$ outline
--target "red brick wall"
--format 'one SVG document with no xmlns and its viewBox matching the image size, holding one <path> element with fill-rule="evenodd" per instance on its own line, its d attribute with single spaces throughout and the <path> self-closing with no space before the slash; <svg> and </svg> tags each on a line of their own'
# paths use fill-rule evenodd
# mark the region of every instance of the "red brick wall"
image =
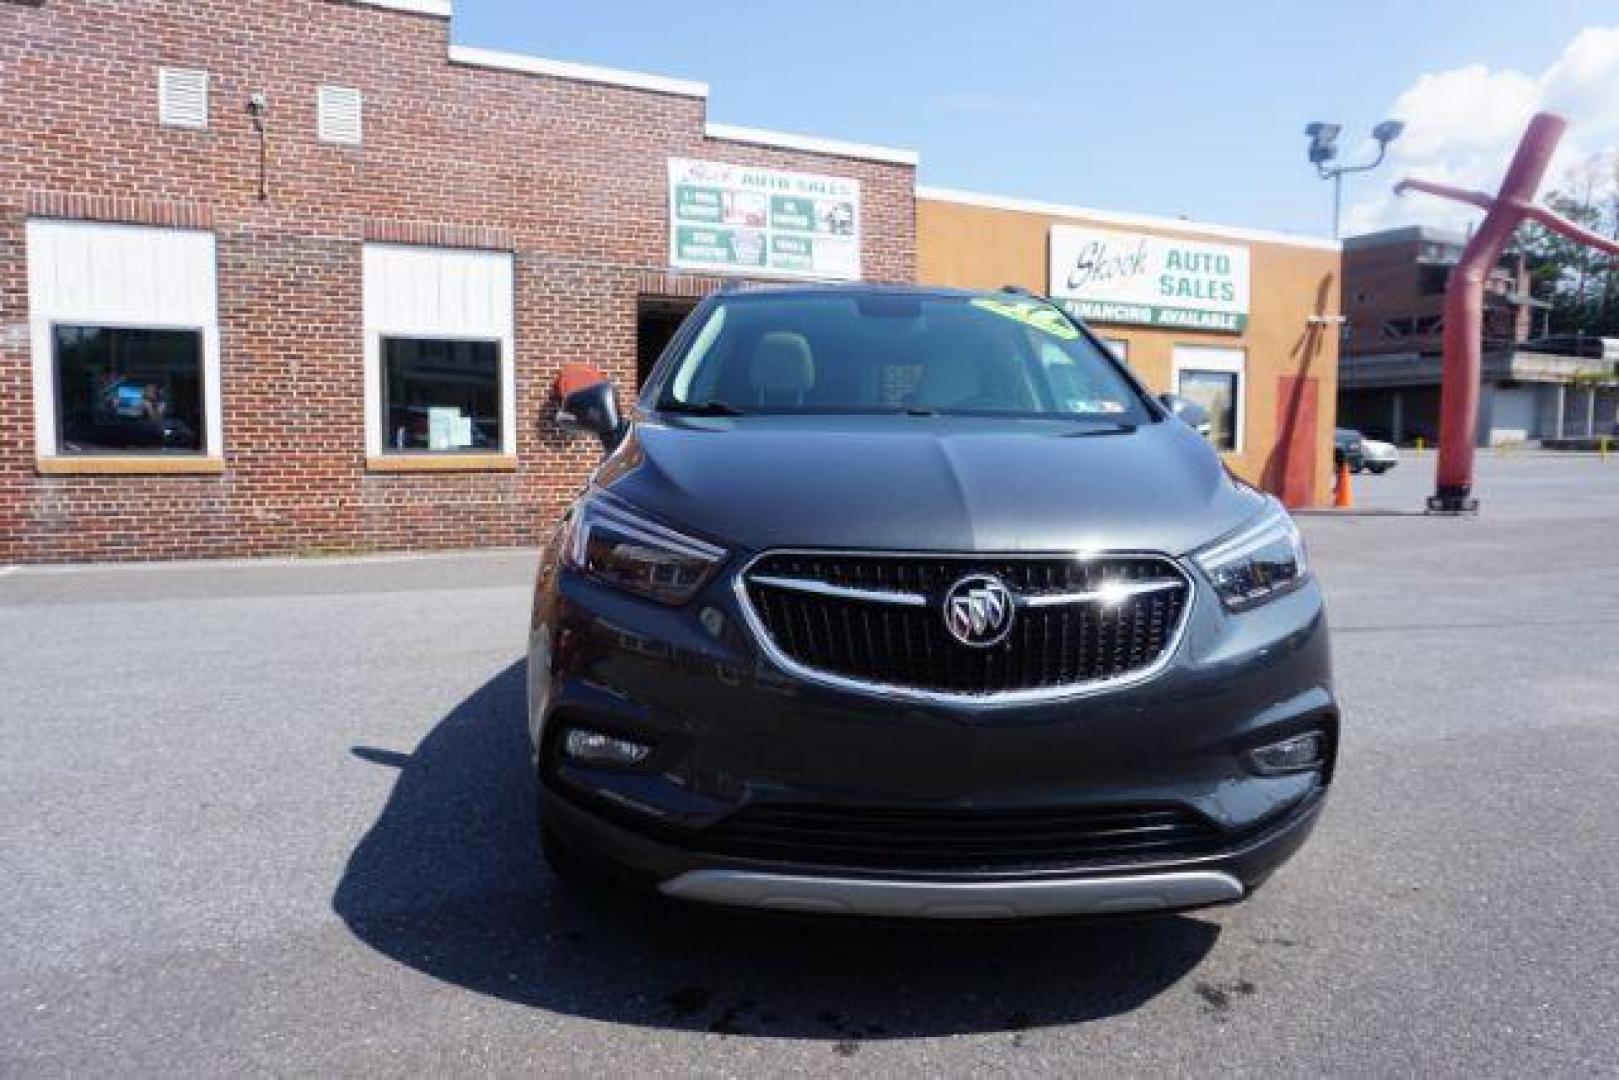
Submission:
<svg viewBox="0 0 1619 1080">
<path fill-rule="evenodd" d="M 597 453 L 590 443 L 565 439 L 550 421 L 549 385 L 563 363 L 587 359 L 630 388 L 635 380 L 635 301 L 644 281 L 658 281 L 667 263 L 666 158 L 687 156 L 856 177 L 863 185 L 864 274 L 872 280 L 909 281 L 914 278 L 914 170 L 907 166 L 707 140 L 702 99 L 450 64 L 447 21 L 331 0 L 48 0 L 38 8 L 0 2 L 0 372 L 0 562 L 205 556 L 532 543 L 582 481 Z M 35 473 L 24 231 L 29 214 L 159 223 L 210 223 L 218 239 L 225 474 L 220 476 L 45 476 Z M 365 470 L 360 252 L 366 238 L 493 246 L 515 250 L 518 470 L 508 473 L 381 474 Z M 210 121 L 204 132 L 158 126 L 156 69 L 161 63 L 210 71 Z M 322 82 L 359 87 L 364 95 L 364 145 L 340 148 L 316 141 L 315 94 Z M 258 90 L 269 96 L 270 200 L 257 200 L 258 144 L 244 104 Z M 697 292 L 707 284 L 670 276 L 670 291 Z"/>
<path fill-rule="evenodd" d="M 1432 244 L 1413 240 L 1347 250 L 1344 257 L 1344 310 L 1349 320 L 1349 332 L 1343 350 L 1346 355 L 1390 354 L 1440 350 L 1442 339 L 1442 320 L 1431 333 L 1396 337 L 1384 333 L 1384 323 L 1394 320 L 1421 318 L 1442 319 L 1445 303 L 1444 292 L 1425 292 L 1422 287 L 1423 266 L 1440 266 L 1439 261 L 1424 257 L 1423 248 Z M 1486 282 L 1484 336 L 1493 343 L 1524 341 L 1533 331 L 1529 307 L 1510 303 L 1505 297 L 1510 293 L 1528 296 L 1530 283 L 1527 268 L 1518 261 L 1492 268 Z M 1461 249 L 1451 246 L 1457 256 Z"/>
</svg>

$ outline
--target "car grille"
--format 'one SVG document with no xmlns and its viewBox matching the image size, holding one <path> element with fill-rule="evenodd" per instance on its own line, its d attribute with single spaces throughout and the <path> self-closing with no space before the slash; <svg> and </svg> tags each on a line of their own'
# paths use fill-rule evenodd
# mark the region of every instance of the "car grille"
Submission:
<svg viewBox="0 0 1619 1080">
<path fill-rule="evenodd" d="M 761 556 L 744 573 L 745 591 L 760 628 L 778 655 L 803 674 L 830 676 L 877 688 L 965 698 L 1054 695 L 1144 674 L 1160 663 L 1173 645 L 1189 605 L 1191 583 L 1171 559 L 1149 555 L 1075 557 L 950 557 L 782 552 Z M 1014 611 L 1009 633 L 989 648 L 963 644 L 947 629 L 943 613 L 944 595 L 965 576 L 992 575 L 1012 594 Z"/>
<path fill-rule="evenodd" d="M 692 844 L 709 854 L 781 862 L 869 869 L 935 871 L 1056 868 L 1090 864 L 1191 857 L 1219 850 L 1229 838 L 1207 818 L 1183 806 L 1153 804 L 1017 811 L 862 809 L 758 805 L 746 807 L 699 835 Z"/>
</svg>

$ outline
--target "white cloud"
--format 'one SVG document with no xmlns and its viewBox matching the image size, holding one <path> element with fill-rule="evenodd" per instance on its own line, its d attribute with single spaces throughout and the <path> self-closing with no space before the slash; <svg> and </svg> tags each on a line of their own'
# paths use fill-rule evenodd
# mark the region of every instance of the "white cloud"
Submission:
<svg viewBox="0 0 1619 1080">
<path fill-rule="evenodd" d="M 1418 193 L 1396 198 L 1390 189 L 1398 178 L 1419 177 L 1494 193 L 1526 124 L 1535 112 L 1552 111 L 1569 119 L 1569 126 L 1542 190 L 1564 182 L 1576 168 L 1619 145 L 1619 27 L 1581 29 L 1551 66 L 1537 74 L 1476 64 L 1422 76 L 1396 97 L 1387 114 L 1407 122 L 1406 132 L 1390 148 L 1389 161 L 1379 172 L 1357 182 L 1356 197 L 1345 210 L 1344 235 L 1414 224 L 1463 228 L 1479 220 L 1480 212 Z"/>
</svg>

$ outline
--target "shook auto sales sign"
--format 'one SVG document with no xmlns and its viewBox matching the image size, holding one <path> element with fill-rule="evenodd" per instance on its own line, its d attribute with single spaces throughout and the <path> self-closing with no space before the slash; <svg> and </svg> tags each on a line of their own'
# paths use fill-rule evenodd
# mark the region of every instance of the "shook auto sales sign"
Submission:
<svg viewBox="0 0 1619 1080">
<path fill-rule="evenodd" d="M 1050 294 L 1077 316 L 1091 322 L 1134 324 L 1220 332 L 1242 332 L 1247 325 L 1250 291 L 1249 250 L 1243 247 L 1112 230 L 1053 225 L 1050 235 Z"/>
</svg>

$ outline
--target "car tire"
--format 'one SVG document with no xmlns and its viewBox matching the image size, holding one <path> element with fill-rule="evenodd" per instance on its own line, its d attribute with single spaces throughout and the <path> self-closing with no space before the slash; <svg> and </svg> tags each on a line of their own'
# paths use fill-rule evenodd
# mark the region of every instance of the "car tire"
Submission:
<svg viewBox="0 0 1619 1080">
<path fill-rule="evenodd" d="M 1373 475 L 1381 475 L 1387 471 L 1391 466 L 1379 464 L 1380 465 L 1368 465 L 1367 468 Z"/>
<path fill-rule="evenodd" d="M 1364 470 L 1364 466 L 1357 464 L 1352 464 L 1350 470 L 1353 474 L 1360 475 Z"/>
</svg>

